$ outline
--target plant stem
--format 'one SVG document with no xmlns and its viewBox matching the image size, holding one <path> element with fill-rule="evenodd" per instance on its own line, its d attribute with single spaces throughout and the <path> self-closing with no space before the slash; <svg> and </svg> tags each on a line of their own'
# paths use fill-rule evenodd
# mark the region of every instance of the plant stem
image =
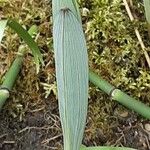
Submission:
<svg viewBox="0 0 150 150">
<path fill-rule="evenodd" d="M 149 107 L 141 102 L 133 98 L 121 91 L 122 90 L 117 89 L 106 81 L 93 72 L 91 70 L 89 74 L 89 79 L 93 84 L 97 86 L 103 91 L 112 97 L 112 99 L 127 107 L 128 108 L 133 110 L 144 117 L 148 119 L 150 119 L 150 107 Z"/>
<path fill-rule="evenodd" d="M 125 93 L 118 89 L 116 89 L 112 94 L 112 98 L 120 103 L 125 106 L 132 110 L 133 110 L 138 113 L 142 115 L 144 117 L 150 119 L 150 107 L 149 107 L 143 103 L 131 97 Z"/>
<path fill-rule="evenodd" d="M 25 46 L 20 46 L 18 52 L 16 59 L 15 59 L 7 73 L 5 75 L 4 80 L 0 88 L 0 112 L 2 108 L 6 101 L 9 97 L 11 89 L 12 89 L 15 82 L 22 66 L 23 62 L 23 57 L 25 52 L 24 47 Z M 28 32 L 32 37 L 33 35 L 33 34 L 37 32 L 37 27 L 33 25 L 29 30 Z"/>
<path fill-rule="evenodd" d="M 111 92 L 115 87 L 110 84 L 105 80 L 101 78 L 101 77 L 94 73 L 95 72 L 90 71 L 89 74 L 89 79 L 93 84 L 97 86 L 103 91 L 108 94 L 112 93 Z"/>
<path fill-rule="evenodd" d="M 1 109 L 4 104 L 6 100 L 9 96 L 8 95 L 9 92 L 12 88 L 15 82 L 17 77 L 22 65 L 23 59 L 23 55 L 21 56 L 22 55 L 18 55 L 14 62 L 13 61 L 12 65 L 7 73 L 6 73 L 4 81 L 2 85 L 1 84 L 0 95 L 0 111 Z M 6 93 L 8 94 L 5 94 Z M 4 96 L 1 96 L 2 95 Z"/>
</svg>

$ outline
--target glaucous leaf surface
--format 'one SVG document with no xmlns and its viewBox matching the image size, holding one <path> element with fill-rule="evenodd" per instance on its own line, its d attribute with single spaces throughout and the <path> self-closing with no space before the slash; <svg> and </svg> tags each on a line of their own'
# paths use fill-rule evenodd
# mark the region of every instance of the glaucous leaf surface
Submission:
<svg viewBox="0 0 150 150">
<path fill-rule="evenodd" d="M 64 9 L 60 9 L 54 17 L 54 25 L 53 29 L 54 43 L 56 70 L 57 86 L 58 90 L 59 108 L 60 114 L 63 131 L 64 141 L 64 150 L 79 150 L 82 141 L 85 125 L 87 112 L 88 96 L 88 60 L 86 44 L 81 23 L 77 17 L 71 9 L 68 8 Z"/>
</svg>

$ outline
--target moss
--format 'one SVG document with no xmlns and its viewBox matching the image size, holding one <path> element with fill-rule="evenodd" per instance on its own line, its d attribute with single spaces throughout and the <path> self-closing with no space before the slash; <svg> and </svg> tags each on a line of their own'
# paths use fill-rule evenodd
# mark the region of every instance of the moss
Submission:
<svg viewBox="0 0 150 150">
<path fill-rule="evenodd" d="M 144 42 L 147 47 L 149 45 L 149 41 L 147 37 L 147 28 L 145 23 L 145 19 L 143 13 L 143 7 L 140 1 L 134 1 L 134 7 L 132 10 L 136 16 L 136 21 L 132 23 L 130 20 L 122 3 L 122 0 L 116 0 L 108 1 L 110 0 L 100 1 L 90 0 L 89 2 L 81 1 L 82 7 L 88 9 L 88 15 L 83 17 L 84 27 L 86 35 L 89 52 L 89 63 L 91 68 L 101 75 L 115 86 L 126 92 L 132 96 L 143 101 L 145 103 L 149 104 L 149 93 L 150 87 L 149 76 L 150 70 L 147 64 L 141 48 L 135 35 L 134 27 L 138 27 Z M 105 97 L 102 93 L 98 94 L 92 87 L 93 90 L 90 90 L 91 99 L 89 109 L 89 113 L 92 121 L 87 130 L 90 128 L 92 134 L 91 138 L 94 138 L 96 141 L 97 129 L 100 129 L 103 134 L 105 138 L 109 139 L 109 135 L 110 135 L 112 131 L 109 127 L 112 125 L 113 127 L 114 122 L 118 120 L 118 116 L 115 116 L 114 112 L 115 104 L 111 102 L 109 97 Z M 117 106 L 117 109 L 123 109 L 125 112 L 128 111 L 121 106 Z M 112 124 L 110 125 L 110 119 Z M 107 112 L 106 110 L 110 110 Z"/>
<path fill-rule="evenodd" d="M 138 22 L 145 20 L 140 20 L 134 24 L 131 23 L 125 10 L 121 0 L 115 0 L 111 1 L 89 1 L 89 8 L 84 2 L 83 4 L 89 11 L 88 19 L 84 22 L 85 24 L 85 30 L 87 37 L 88 46 L 89 52 L 90 66 L 99 72 L 104 78 L 108 79 L 111 83 L 125 91 L 131 91 L 128 93 L 132 93 L 133 96 L 140 97 L 141 93 L 138 86 L 141 76 L 140 69 L 144 72 L 149 74 L 149 69 L 146 63 L 140 46 L 134 32 L 134 26 L 140 27 L 143 31 L 141 32 L 144 40 L 145 33 L 144 33 L 147 29 L 143 22 Z M 140 13 L 140 17 L 142 15 L 141 12 L 143 9 L 140 2 L 136 2 L 136 6 L 140 8 L 137 13 Z M 134 85 L 134 91 L 132 88 L 130 85 Z M 147 93 L 147 88 L 145 91 L 141 91 Z M 150 42 L 147 40 L 146 45 Z M 148 87 L 145 83 L 144 86 Z M 148 96 L 146 99 L 148 100 Z"/>
<path fill-rule="evenodd" d="M 38 44 L 41 49 L 44 56 L 44 60 L 46 65 L 45 68 L 41 68 L 41 71 L 38 76 L 36 73 L 35 66 L 33 63 L 32 58 L 30 51 L 25 57 L 23 67 L 20 74 L 19 78 L 12 92 L 10 99 L 5 107 L 5 111 L 9 110 L 9 114 L 15 117 L 20 117 L 21 121 L 23 119 L 23 115 L 31 109 L 39 109 L 44 106 L 44 101 L 42 101 L 42 97 L 44 97 L 44 92 L 45 92 L 44 88 L 41 84 L 41 82 L 50 83 L 52 84 L 52 81 L 54 81 L 54 63 L 53 58 L 52 41 L 51 34 L 52 36 L 51 30 L 51 26 L 52 22 L 50 22 L 50 6 L 48 1 L 40 2 L 38 0 L 34 1 L 28 1 L 23 2 L 15 0 L 13 1 L 6 1 L 0 4 L 1 11 L 3 18 L 14 18 L 27 29 L 34 24 L 38 25 L 39 29 L 37 40 Z M 24 44 L 21 39 L 19 39 L 17 35 L 9 29 L 7 29 L 5 38 L 4 38 L 1 50 L 1 54 L 2 59 L 0 60 L 3 69 L 0 70 L 0 78 L 2 78 L 4 74 L 8 69 L 15 57 L 18 50 L 19 45 Z M 51 74 L 51 81 L 49 82 L 49 74 Z"/>
</svg>

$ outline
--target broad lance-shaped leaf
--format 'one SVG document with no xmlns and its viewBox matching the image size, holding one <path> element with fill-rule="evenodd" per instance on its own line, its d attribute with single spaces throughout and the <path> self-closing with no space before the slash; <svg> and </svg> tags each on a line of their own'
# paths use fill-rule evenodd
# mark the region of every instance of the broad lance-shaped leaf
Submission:
<svg viewBox="0 0 150 150">
<path fill-rule="evenodd" d="M 54 46 L 55 54 L 56 70 L 57 86 L 58 90 L 59 108 L 64 138 L 64 150 L 79 150 L 81 145 L 84 130 L 85 126 L 87 113 L 88 97 L 88 60 L 86 44 L 81 23 L 80 23 L 76 17 L 70 9 L 59 10 L 57 16 L 55 16 L 54 21 L 53 33 L 54 39 Z"/>
<path fill-rule="evenodd" d="M 7 25 L 13 29 L 20 37 L 24 40 L 31 50 L 34 57 L 34 59 L 37 69 L 37 73 L 39 70 L 39 63 L 40 61 L 43 65 L 44 64 L 43 61 L 42 56 L 40 50 L 37 45 L 33 39 L 29 34 L 20 24 L 13 20 L 8 19 L 10 20 L 1 20 L 0 23 L 0 43 L 3 36 L 4 30 L 6 26 Z"/>
<path fill-rule="evenodd" d="M 77 0 L 54 0 L 52 2 L 53 12 L 53 16 L 54 20 L 60 10 L 62 9 L 69 8 L 73 13 L 79 20 L 80 22 L 81 20 L 80 14 L 79 10 Z"/>
</svg>

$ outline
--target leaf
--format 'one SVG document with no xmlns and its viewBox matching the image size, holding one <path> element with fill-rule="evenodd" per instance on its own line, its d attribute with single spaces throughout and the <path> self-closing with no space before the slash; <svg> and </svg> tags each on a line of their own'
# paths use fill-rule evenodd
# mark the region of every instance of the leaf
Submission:
<svg viewBox="0 0 150 150">
<path fill-rule="evenodd" d="M 59 108 L 60 116 L 63 130 L 64 142 L 64 150 L 79 150 L 82 141 L 86 120 L 87 113 L 88 97 L 88 60 L 86 44 L 81 23 L 70 9 L 63 9 L 65 10 L 60 10 L 54 20 L 53 34 L 54 38 L 54 46 L 55 56 L 56 70 L 57 86 L 58 90 Z"/>
<path fill-rule="evenodd" d="M 7 24 L 8 24 L 8 26 L 12 28 L 27 44 L 32 51 L 32 53 L 34 57 L 35 65 L 36 63 L 37 73 L 39 70 L 39 63 L 40 61 L 43 65 L 44 64 L 40 50 L 35 42 L 28 32 L 23 28 L 20 24 L 13 20 L 9 20 Z"/>
<path fill-rule="evenodd" d="M 54 18 L 53 16 L 54 20 L 60 10 L 65 8 L 69 8 L 72 12 L 79 20 L 80 22 L 81 20 L 80 14 L 79 10 L 77 0 L 53 0 L 52 2 L 53 10 L 53 14 Z"/>
<path fill-rule="evenodd" d="M 81 147 L 80 150 L 135 150 L 137 149 L 123 147 L 111 147 L 107 146 L 109 147 L 105 146 L 107 147 L 103 146 L 99 146 L 101 147 Z"/>
<path fill-rule="evenodd" d="M 146 18 L 149 24 L 150 24 L 150 0 L 144 0 L 144 5 L 146 16 Z"/>
<path fill-rule="evenodd" d="M 6 27 L 7 23 L 7 20 L 0 20 L 0 44 L 1 42 L 3 37 L 4 31 Z"/>
<path fill-rule="evenodd" d="M 39 70 L 39 63 L 40 61 L 43 65 L 44 64 L 40 50 L 38 47 L 38 46 L 30 35 L 30 31 L 29 32 L 29 33 L 19 24 L 15 21 L 13 20 L 1 20 L 0 23 L 0 44 L 4 33 L 4 31 L 6 27 L 6 25 L 7 25 L 13 29 L 27 44 L 31 50 L 34 57 L 35 65 L 36 63 L 37 73 Z M 33 26 L 32 29 L 29 30 L 36 30 L 35 31 L 35 33 L 37 29 L 36 26 Z"/>
</svg>

